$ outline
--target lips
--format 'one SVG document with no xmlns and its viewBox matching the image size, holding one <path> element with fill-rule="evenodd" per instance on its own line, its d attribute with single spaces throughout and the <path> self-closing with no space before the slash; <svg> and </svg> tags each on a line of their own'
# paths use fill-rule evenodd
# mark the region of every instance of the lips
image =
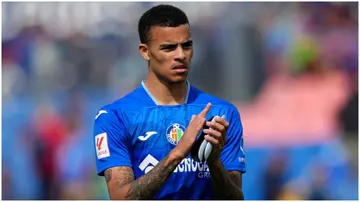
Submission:
<svg viewBox="0 0 360 202">
<path fill-rule="evenodd" d="M 173 69 L 187 69 L 186 65 L 182 64 L 178 65 L 177 65 L 172 68 Z"/>
<path fill-rule="evenodd" d="M 187 72 L 188 70 L 187 71 L 187 66 L 183 64 L 179 64 L 181 65 L 177 65 L 172 68 L 172 70 L 179 74 L 182 74 Z"/>
</svg>

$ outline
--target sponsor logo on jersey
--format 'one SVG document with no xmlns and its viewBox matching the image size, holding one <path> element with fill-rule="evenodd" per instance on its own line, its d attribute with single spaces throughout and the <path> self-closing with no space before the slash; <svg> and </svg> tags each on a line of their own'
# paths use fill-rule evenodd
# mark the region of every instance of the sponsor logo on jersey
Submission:
<svg viewBox="0 0 360 202">
<path fill-rule="evenodd" d="M 208 178 L 210 177 L 210 173 L 209 168 L 206 162 L 198 162 L 189 157 L 182 160 L 173 172 L 174 173 L 197 173 L 197 177 L 200 178 Z M 153 155 L 148 154 L 140 164 L 139 166 L 140 170 L 144 171 L 144 175 L 145 174 L 153 169 L 159 162 L 157 159 L 152 156 Z"/>
<path fill-rule="evenodd" d="M 177 123 L 176 123 L 169 126 L 166 131 L 166 135 L 168 142 L 169 142 L 174 145 L 177 145 L 180 140 L 184 134 L 185 128 L 185 127 Z"/>
<path fill-rule="evenodd" d="M 140 162 L 139 168 L 143 171 L 144 171 L 145 174 L 154 168 L 154 166 L 155 166 L 160 162 L 151 155 L 149 153 L 141 163 Z"/>
<path fill-rule="evenodd" d="M 100 159 L 107 157 L 111 156 L 110 155 L 108 144 L 107 135 L 106 133 L 102 133 L 95 136 L 95 142 L 96 146 L 97 158 Z"/>
<path fill-rule="evenodd" d="M 138 139 L 142 141 L 146 141 L 148 139 L 153 135 L 158 134 L 156 131 L 148 131 L 150 132 L 146 132 L 145 135 L 146 136 L 138 136 Z"/>
<path fill-rule="evenodd" d="M 105 110 L 100 110 L 96 116 L 95 117 L 95 121 L 101 114 L 105 114 L 108 112 Z"/>
</svg>

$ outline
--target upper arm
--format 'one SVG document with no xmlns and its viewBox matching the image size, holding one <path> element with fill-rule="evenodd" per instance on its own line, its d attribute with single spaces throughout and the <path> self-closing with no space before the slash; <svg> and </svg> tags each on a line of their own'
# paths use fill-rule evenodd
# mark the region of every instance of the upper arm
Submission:
<svg viewBox="0 0 360 202">
<path fill-rule="evenodd" d="M 221 159 L 223 163 L 225 168 L 228 170 L 241 171 L 239 172 L 245 173 L 246 171 L 245 156 L 244 148 L 243 129 L 240 117 L 240 115 L 236 108 L 235 107 L 230 110 L 228 117 L 229 127 L 227 131 L 225 144 L 221 154 Z"/>
<path fill-rule="evenodd" d="M 125 190 L 118 189 L 121 188 L 125 185 L 135 180 L 134 175 L 132 168 L 128 166 L 118 166 L 116 167 L 108 168 L 104 173 L 104 174 L 109 192 L 110 197 L 111 199 L 115 199 L 119 197 L 119 196 L 123 196 L 126 194 L 120 192 L 125 192 Z"/>
<path fill-rule="evenodd" d="M 98 175 L 104 175 L 104 171 L 110 168 L 118 166 L 132 166 L 130 152 L 130 146 L 125 125 L 120 118 L 113 112 L 109 110 L 101 110 L 102 111 L 101 115 L 100 112 L 96 117 L 94 127 L 94 147 L 96 160 L 97 170 Z"/>
</svg>

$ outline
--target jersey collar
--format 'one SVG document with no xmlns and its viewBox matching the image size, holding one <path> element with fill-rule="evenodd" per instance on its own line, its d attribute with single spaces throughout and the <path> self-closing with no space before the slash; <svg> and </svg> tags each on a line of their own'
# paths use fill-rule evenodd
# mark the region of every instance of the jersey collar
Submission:
<svg viewBox="0 0 360 202">
<path fill-rule="evenodd" d="M 147 88 L 144 83 L 145 81 L 144 79 L 141 83 L 141 85 L 148 95 L 156 105 L 159 105 L 155 99 Z M 185 99 L 184 105 L 185 104 L 187 104 L 190 91 L 190 84 L 188 80 L 186 80 L 187 86 L 188 87 L 187 92 Z"/>
</svg>

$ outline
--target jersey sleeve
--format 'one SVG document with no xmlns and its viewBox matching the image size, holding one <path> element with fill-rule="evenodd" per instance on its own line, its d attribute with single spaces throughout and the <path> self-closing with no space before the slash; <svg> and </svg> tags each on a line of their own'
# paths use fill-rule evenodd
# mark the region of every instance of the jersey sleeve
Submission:
<svg viewBox="0 0 360 202">
<path fill-rule="evenodd" d="M 100 110 L 95 118 L 94 129 L 94 136 L 93 140 L 96 160 L 97 171 L 98 175 L 103 176 L 106 169 L 117 166 L 132 166 L 130 154 L 130 148 L 126 128 L 123 122 L 121 117 L 109 110 Z"/>
<path fill-rule="evenodd" d="M 227 136 L 226 141 L 221 154 L 221 159 L 223 163 L 225 168 L 228 170 L 236 170 L 240 171 L 243 173 L 247 172 L 246 171 L 245 156 L 244 148 L 243 129 L 240 117 L 240 115 L 237 109 L 236 108 L 231 110 L 229 114 L 226 116 L 229 118 L 226 118 L 229 123 L 230 124 L 227 132 Z"/>
</svg>

